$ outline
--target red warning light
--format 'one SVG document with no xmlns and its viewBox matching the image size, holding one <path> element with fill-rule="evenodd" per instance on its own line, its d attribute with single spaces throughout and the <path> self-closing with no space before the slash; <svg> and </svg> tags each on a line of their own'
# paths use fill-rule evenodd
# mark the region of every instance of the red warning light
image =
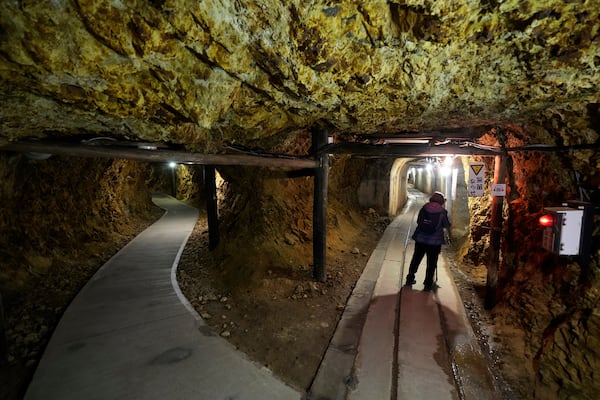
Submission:
<svg viewBox="0 0 600 400">
<path fill-rule="evenodd" d="M 545 214 L 540 217 L 539 220 L 538 219 L 540 225 L 544 227 L 550 227 L 554 225 L 555 224 L 555 220 L 553 216 L 549 214 Z"/>
</svg>

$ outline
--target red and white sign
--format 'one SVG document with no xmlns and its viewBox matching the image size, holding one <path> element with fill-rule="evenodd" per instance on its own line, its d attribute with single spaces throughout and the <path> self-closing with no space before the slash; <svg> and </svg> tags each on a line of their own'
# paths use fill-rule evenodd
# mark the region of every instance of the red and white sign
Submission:
<svg viewBox="0 0 600 400">
<path fill-rule="evenodd" d="M 506 196 L 506 184 L 492 184 L 492 196 Z"/>
</svg>

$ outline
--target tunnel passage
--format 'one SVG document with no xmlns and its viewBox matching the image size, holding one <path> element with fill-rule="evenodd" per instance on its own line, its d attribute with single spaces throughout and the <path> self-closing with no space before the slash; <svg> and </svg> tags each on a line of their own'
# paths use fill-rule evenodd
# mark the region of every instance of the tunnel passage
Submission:
<svg viewBox="0 0 600 400">
<path fill-rule="evenodd" d="M 310 238 L 310 230 L 306 231 L 310 223 L 310 205 L 301 208 L 298 199 L 311 198 L 311 192 L 310 177 L 291 179 L 270 179 L 264 182 L 248 180 L 240 176 L 238 172 L 246 168 L 237 168 L 231 175 L 238 178 L 235 183 L 242 193 L 253 193 L 247 197 L 231 196 L 232 211 L 236 212 L 236 226 L 239 226 L 240 216 L 246 221 L 262 224 L 271 230 L 265 231 L 264 237 L 273 240 L 262 240 L 261 243 L 276 243 L 276 240 L 286 240 L 278 243 L 277 251 L 292 244 L 298 248 L 300 244 L 305 245 Z M 355 190 L 357 185 L 364 191 L 365 186 L 371 185 L 372 191 L 371 197 L 361 197 L 361 201 L 370 200 L 377 206 L 382 215 L 388 215 L 391 193 L 398 193 L 396 198 L 401 199 L 403 185 L 415 184 L 416 171 L 412 173 L 410 169 L 418 160 L 413 157 L 395 158 L 371 160 L 352 166 L 352 174 L 348 174 L 349 168 L 338 162 L 343 158 L 336 155 L 336 159 L 332 166 L 332 186 L 330 192 L 339 195 L 342 189 Z M 567 158 L 551 157 L 546 157 L 548 162 L 543 162 L 542 157 L 533 157 L 530 153 L 514 154 L 515 165 L 513 169 L 517 175 L 519 186 L 515 187 L 524 197 L 527 193 L 531 201 L 518 200 L 510 204 L 509 213 L 513 226 L 531 226 L 531 214 L 536 212 L 538 203 L 546 198 L 541 198 L 535 189 L 540 186 L 540 179 L 544 175 L 545 190 L 555 196 L 560 193 L 567 193 L 560 196 L 573 196 L 573 190 L 558 190 L 561 179 L 557 176 L 560 171 L 555 165 L 568 166 Z M 527 282 L 533 282 L 530 276 L 536 276 L 535 282 L 540 282 L 539 287 L 543 287 L 545 277 L 541 274 L 551 270 L 572 269 L 572 265 L 551 264 L 556 261 L 546 254 L 542 261 L 540 251 L 531 251 L 529 247 L 522 246 L 523 250 L 512 248 L 513 253 L 504 259 L 514 262 L 506 270 L 515 274 L 517 279 L 521 276 L 527 276 Z M 48 193 L 58 194 L 62 193 L 67 194 L 78 186 L 73 176 L 74 172 L 83 170 L 79 166 L 71 168 L 61 168 L 57 162 L 59 158 L 51 158 L 45 161 L 30 161 L 18 169 L 14 169 L 14 160 L 7 156 L 5 165 L 6 177 L 11 178 L 16 171 L 33 171 L 37 168 L 46 168 L 41 165 L 54 165 L 58 171 L 68 170 L 72 173 L 63 176 L 70 179 L 65 182 L 54 180 L 51 189 Z M 535 243 L 535 229 L 517 231 L 511 228 L 511 234 L 520 236 L 507 237 L 513 244 L 517 242 L 526 243 Z M 482 235 L 475 244 L 471 244 L 469 255 L 477 253 L 484 254 L 486 236 Z M 485 223 L 486 205 L 483 200 L 478 204 L 472 218 Z M 345 235 L 349 232 L 343 220 L 344 212 L 339 212 L 336 216 L 336 228 Z M 268 225 L 269 221 L 284 220 L 281 215 L 290 217 L 291 224 L 283 224 L 285 231 L 277 229 L 273 225 Z M 511 298 L 523 298 L 524 294 L 516 283 L 504 290 L 510 290 Z M 237 239 L 236 243 L 246 243 L 249 236 L 239 235 L 239 230 L 231 229 L 230 239 Z M 82 204 L 83 207 L 72 207 L 70 211 L 75 212 L 83 217 L 89 211 L 89 205 Z M 464 181 L 464 171 L 466 167 L 462 166 L 457 173 L 457 184 Z M 125 170 L 119 169 L 123 174 L 122 179 L 116 178 L 120 182 L 131 182 L 131 180 Z M 539 289 L 532 291 L 530 297 L 525 297 L 531 304 L 533 297 L 539 295 Z M 273 212 L 278 210 L 280 206 L 287 211 L 285 215 L 281 214 L 273 216 Z M 302 183 L 301 187 L 292 191 L 290 186 L 291 182 Z M 253 199 L 263 198 L 256 195 L 257 191 L 265 195 L 264 200 L 257 204 Z M 45 203 L 33 201 L 26 206 L 35 206 L 44 207 Z M 16 205 L 22 197 L 12 196 L 8 198 Z M 457 213 L 452 211 L 453 223 L 453 229 L 457 228 L 456 219 Z M 543 324 L 536 324 L 534 333 L 542 331 Z M 467 205 L 467 199 L 465 195 L 464 201 L 455 201 L 453 205 L 462 204 Z M 335 243 L 337 232 L 331 235 L 329 243 Z M 21 182 L 17 179 L 5 179 L 7 186 L 11 182 Z M 337 174 L 342 175 L 346 178 L 345 182 L 338 181 Z M 425 182 L 431 182 L 440 178 L 423 178 Z M 8 189 L 6 193 L 15 193 L 15 185 Z M 466 165 L 468 158 L 460 158 L 461 164 Z M 553 361 L 554 353 L 543 356 Z M 330 209 L 342 209 L 332 202 Z M 528 263 L 525 265 L 514 265 L 515 260 L 521 263 Z M 282 258 L 280 254 L 274 252 L 270 255 Z M 457 199 L 461 198 L 460 191 L 457 187 Z M 248 168 L 247 176 L 255 176 Z M 288 226 L 294 227 L 291 236 Z M 300 214 L 307 217 L 301 219 L 296 216 Z M 467 220 L 464 224 L 466 230 L 469 225 Z M 566 275 L 562 277 L 571 276 L 577 278 L 576 274 Z M 547 184 L 551 182 L 554 186 L 548 188 Z M 310 257 L 302 254 L 302 260 Z M 359 236 L 365 231 L 357 230 Z M 35 188 L 35 182 L 28 182 Z M 289 264 L 295 267 L 303 264 Z M 543 268 L 538 268 L 541 260 Z M 351 198 L 352 194 L 348 194 L 346 198 Z M 87 226 L 81 223 L 79 228 Z M 466 237 L 465 233 L 457 237 Z M 543 365 L 552 365 L 548 361 Z M 256 237 L 256 230 L 251 234 Z M 286 191 L 290 195 L 282 195 Z M 402 208 L 398 204 L 397 211 Z M 266 266 L 265 270 L 269 270 L 270 266 Z M 570 349 L 571 353 L 577 349 Z M 556 197 L 551 200 L 556 202 Z M 557 280 L 557 285 L 562 283 Z M 40 214 L 45 212 L 41 209 Z M 518 268 L 525 270 L 521 272 Z M 514 254 L 520 257 L 516 258 Z"/>
<path fill-rule="evenodd" d="M 397 2 L 316 2 L 244 2 L 215 2 L 209 7 L 199 2 L 122 2 L 73 2 L 5 2 L 0 9 L 3 30 L 2 41 L 2 132 L 0 144 L 29 137 L 70 136 L 82 131 L 91 135 L 124 135 L 134 140 L 179 142 L 197 150 L 219 150 L 223 142 L 268 148 L 270 142 L 285 143 L 295 131 L 321 122 L 347 134 L 408 131 L 452 126 L 464 128 L 483 123 L 510 127 L 508 145 L 581 145 L 598 143 L 600 91 L 597 2 L 475 2 L 409 2 L 420 6 L 394 6 Z M 574 153 L 544 161 L 527 153 L 515 158 L 515 193 L 521 197 L 508 205 L 507 251 L 504 260 L 509 286 L 506 309 L 524 323 L 541 385 L 550 389 L 592 386 L 586 371 L 594 371 L 600 356 L 577 363 L 593 367 L 572 373 L 573 354 L 595 354 L 596 342 L 584 343 L 580 332 L 597 332 L 597 274 L 586 276 L 575 263 L 561 263 L 540 251 L 532 224 L 541 203 L 559 202 L 577 194 L 571 173 L 579 170 L 591 189 L 600 189 L 598 153 Z M 15 219 L 5 204 L 24 203 L 20 195 L 3 197 L 5 214 L 0 217 L 1 240 L 10 235 L 37 238 L 41 228 L 23 216 L 25 230 L 14 232 Z M 284 239 L 291 244 L 307 240 L 305 220 L 290 218 L 295 230 Z M 486 246 L 487 230 L 473 236 L 469 255 L 476 263 Z M 389 174 L 385 185 L 377 186 L 381 215 L 389 213 Z M 472 218 L 486 226 L 488 204 L 483 200 L 472 209 Z M 4 259 L 20 260 L 24 252 L 2 247 Z M 242 223 L 269 221 L 241 209 Z M 55 181 L 46 199 L 70 190 Z M 253 208 L 269 213 L 274 202 L 250 203 Z M 46 237 L 38 246 L 24 245 L 47 256 Z M 2 174 L 2 185 L 10 186 L 12 174 Z M 73 232 L 86 228 L 84 213 Z M 67 230 L 55 233 L 52 238 L 68 239 Z M 283 237 L 274 228 L 270 243 Z M 493 134 L 481 144 L 496 145 Z M 107 227 L 120 214 L 107 215 Z M 44 208 L 42 200 L 26 206 Z M 63 216 L 50 210 L 48 218 Z M 44 271 L 47 260 L 38 265 Z M 245 203 L 242 196 L 235 206 Z"/>
<path fill-rule="evenodd" d="M 380 214 L 395 217 L 401 212 L 408 199 L 408 188 L 413 187 L 425 193 L 440 191 L 446 195 L 447 200 L 446 207 L 449 211 L 452 222 L 451 236 L 455 237 L 458 245 L 466 242 L 470 224 L 465 167 L 469 162 L 468 157 L 449 157 L 378 159 L 367 164 L 358 189 L 358 197 L 361 206 L 373 208 Z"/>
</svg>

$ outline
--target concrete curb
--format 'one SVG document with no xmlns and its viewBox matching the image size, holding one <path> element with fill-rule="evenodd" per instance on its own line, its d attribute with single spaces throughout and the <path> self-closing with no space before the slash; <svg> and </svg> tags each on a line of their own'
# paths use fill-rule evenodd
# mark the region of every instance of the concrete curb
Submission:
<svg viewBox="0 0 600 400">
<path fill-rule="evenodd" d="M 331 341 L 307 395 L 307 400 L 342 400 L 346 398 L 348 388 L 353 386 L 356 379 L 353 369 L 356 356 L 358 352 L 359 343 L 374 289 L 378 279 L 389 244 L 393 237 L 393 231 L 386 229 L 376 248 L 372 254 L 348 301 Z"/>
</svg>

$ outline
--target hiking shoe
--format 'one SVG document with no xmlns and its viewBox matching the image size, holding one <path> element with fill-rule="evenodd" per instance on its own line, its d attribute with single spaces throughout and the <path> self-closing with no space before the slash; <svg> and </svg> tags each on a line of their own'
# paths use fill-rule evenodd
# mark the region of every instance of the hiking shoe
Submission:
<svg viewBox="0 0 600 400">
<path fill-rule="evenodd" d="M 412 279 L 407 279 L 406 284 L 407 285 L 409 286 L 412 285 L 416 284 L 416 280 L 414 278 Z"/>
</svg>

